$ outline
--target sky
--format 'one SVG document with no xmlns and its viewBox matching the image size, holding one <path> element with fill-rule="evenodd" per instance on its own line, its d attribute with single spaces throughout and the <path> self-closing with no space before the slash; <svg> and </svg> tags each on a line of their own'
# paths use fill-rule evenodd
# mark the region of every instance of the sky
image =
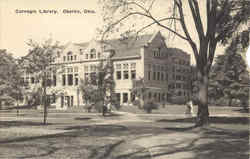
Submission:
<svg viewBox="0 0 250 159">
<path fill-rule="evenodd" d="M 94 36 L 95 28 L 99 26 L 101 22 L 101 18 L 100 14 L 98 10 L 97 0 L 88 0 L 90 1 L 78 0 L 71 1 L 67 0 L 52 0 L 54 1 L 48 0 L 0 0 L 0 49 L 6 49 L 10 52 L 15 56 L 22 56 L 27 54 L 28 47 L 26 43 L 30 38 L 36 41 L 41 42 L 49 38 L 51 38 L 56 41 L 60 41 L 62 44 L 70 42 L 83 42 L 91 40 Z M 59 14 L 43 14 L 39 13 L 35 14 L 21 13 L 16 13 L 16 10 L 40 10 L 57 10 Z M 95 11 L 95 13 L 75 14 L 63 14 L 63 9 L 72 10 L 82 10 L 80 11 L 88 10 Z"/>
<path fill-rule="evenodd" d="M 42 42 L 47 39 L 50 38 L 63 44 L 70 42 L 77 43 L 86 42 L 92 40 L 96 34 L 96 28 L 102 26 L 102 20 L 100 8 L 98 4 L 98 0 L 26 0 L 0 0 L 0 49 L 6 49 L 16 57 L 25 56 L 28 52 L 28 47 L 26 43 L 30 38 L 38 42 Z M 166 44 L 171 47 L 177 47 L 191 54 L 192 62 L 193 63 L 194 59 L 191 48 L 187 42 L 176 37 L 175 39 L 169 39 Z M 152 9 L 155 10 L 153 14 L 159 17 L 166 14 L 166 7 L 158 7 L 169 5 L 169 1 L 155 1 L 157 2 Z M 192 23 L 188 23 L 188 28 L 194 39 L 197 41 L 196 32 Z M 159 30 L 166 36 L 168 33 L 160 27 L 153 27 L 147 30 L 150 32 L 155 32 Z M 82 14 L 73 13 L 69 14 L 64 14 L 63 9 L 72 10 L 79 10 L 83 12 Z M 56 10 L 58 14 L 40 13 L 39 10 Z M 28 10 L 30 11 L 35 10 L 38 12 L 33 14 L 27 13 L 19 13 L 23 10 Z M 187 23 L 192 21 L 191 15 L 186 15 Z M 216 52 L 222 53 L 224 49 L 219 46 Z M 204 17 L 205 10 L 201 7 L 201 13 Z M 147 24 L 147 20 L 139 24 L 138 26 Z M 88 10 L 92 13 L 84 13 L 84 10 Z M 183 8 L 186 10 L 189 8 Z"/>
</svg>

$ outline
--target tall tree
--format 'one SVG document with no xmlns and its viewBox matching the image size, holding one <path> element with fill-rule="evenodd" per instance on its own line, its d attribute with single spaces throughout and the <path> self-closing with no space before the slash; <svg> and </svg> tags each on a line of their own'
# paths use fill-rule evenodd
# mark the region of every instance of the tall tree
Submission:
<svg viewBox="0 0 250 159">
<path fill-rule="evenodd" d="M 155 24 L 168 31 L 183 40 L 187 41 L 192 49 L 196 63 L 199 82 L 198 103 L 198 111 L 196 123 L 197 126 L 207 125 L 209 122 L 208 97 L 208 79 L 210 70 L 218 43 L 222 43 L 225 44 L 234 35 L 233 33 L 238 31 L 242 24 L 249 22 L 250 14 L 250 4 L 249 0 L 206 0 L 202 1 L 194 0 L 189 0 L 185 1 L 179 0 L 170 0 L 168 4 L 159 6 L 164 10 L 169 12 L 157 17 L 153 10 L 159 10 L 159 7 L 154 7 L 154 4 L 160 1 L 150 0 L 118 0 L 120 1 L 112 0 L 99 0 L 103 3 L 104 12 L 103 17 L 105 24 L 104 28 L 102 32 L 104 38 L 106 37 L 105 33 L 113 32 L 123 24 L 124 24 L 127 19 L 137 16 L 141 18 L 144 17 L 152 21 L 141 28 L 136 29 L 137 33 Z M 187 17 L 189 12 L 194 25 L 195 32 L 191 32 L 187 24 Z M 203 16 L 202 12 L 202 8 L 206 11 Z M 169 4 L 172 5 L 171 10 L 169 10 Z M 198 37 L 198 40 L 195 40 L 194 37 Z M 119 16 L 119 19 L 114 18 Z M 165 22 L 170 21 L 170 24 Z M 177 27 L 180 26 L 181 30 Z M 136 23 L 136 20 L 132 21 Z M 190 19 L 188 23 L 191 23 Z"/>
<path fill-rule="evenodd" d="M 59 72 L 63 70 L 64 65 L 58 65 L 54 62 L 59 53 L 60 54 L 64 47 L 58 44 L 60 43 L 57 42 L 53 43 L 52 39 L 48 39 L 42 44 L 37 43 L 32 40 L 28 40 L 30 41 L 26 44 L 31 48 L 29 51 L 28 55 L 24 57 L 22 57 L 22 66 L 26 73 L 30 74 L 34 77 L 35 81 L 41 81 L 36 83 L 36 87 L 33 89 L 36 91 L 42 90 L 42 103 L 44 110 L 44 116 L 43 123 L 47 125 L 48 108 L 49 102 L 48 89 L 49 87 L 50 94 L 54 94 L 59 92 L 61 90 L 52 90 L 52 87 L 51 87 L 56 79 L 56 73 L 61 73 Z"/>
<path fill-rule="evenodd" d="M 13 104 L 13 103 L 18 101 L 23 96 L 22 92 L 23 93 L 22 89 L 24 85 L 22 84 L 24 84 L 21 79 L 21 72 L 18 63 L 17 59 L 13 58 L 11 54 L 7 53 L 7 51 L 5 50 L 0 50 L 0 95 L 0 102 L 1 104 L 3 100 L 5 104 Z"/>
<path fill-rule="evenodd" d="M 248 73 L 247 68 L 247 66 L 241 54 L 242 48 L 239 44 L 240 43 L 239 38 L 240 37 L 236 37 L 230 44 L 226 49 L 224 54 L 220 55 L 216 58 L 215 63 L 211 70 L 209 82 L 209 96 L 214 99 L 216 103 L 221 104 L 226 104 L 230 106 L 234 104 L 245 105 L 248 103 L 249 93 L 249 88 L 245 86 L 246 82 L 243 78 L 248 78 L 249 71 Z M 238 101 L 241 103 L 231 103 L 234 101 Z M 249 84 L 249 79 L 247 79 L 247 80 Z M 217 103 L 221 101 L 223 103 Z"/>
</svg>

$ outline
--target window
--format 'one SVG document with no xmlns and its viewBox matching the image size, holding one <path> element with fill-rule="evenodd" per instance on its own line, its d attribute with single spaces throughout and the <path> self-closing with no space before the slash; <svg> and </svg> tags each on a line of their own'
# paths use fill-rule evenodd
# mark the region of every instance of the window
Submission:
<svg viewBox="0 0 250 159">
<path fill-rule="evenodd" d="M 66 75 L 62 75 L 62 85 L 65 86 L 66 84 Z"/>
<path fill-rule="evenodd" d="M 124 64 L 123 65 L 123 69 L 128 69 L 128 64 L 126 63 Z"/>
<path fill-rule="evenodd" d="M 78 72 L 78 67 L 74 67 L 74 72 Z"/>
<path fill-rule="evenodd" d="M 182 92 L 180 91 L 176 94 L 179 96 L 183 95 L 182 94 Z"/>
<path fill-rule="evenodd" d="M 161 72 L 161 81 L 164 81 L 164 74 L 165 73 Z"/>
<path fill-rule="evenodd" d="M 121 71 L 116 71 L 116 79 L 120 80 L 121 78 Z"/>
<path fill-rule="evenodd" d="M 156 72 L 153 72 L 153 80 L 156 80 Z"/>
<path fill-rule="evenodd" d="M 158 99 L 157 98 L 157 93 L 154 93 L 154 100 Z"/>
<path fill-rule="evenodd" d="M 95 49 L 91 49 L 90 52 L 90 59 L 96 58 L 96 50 Z"/>
<path fill-rule="evenodd" d="M 148 71 L 148 80 L 151 80 L 151 71 Z"/>
<path fill-rule="evenodd" d="M 130 66 L 132 70 L 135 69 L 136 69 L 136 63 L 131 63 L 131 66 Z"/>
<path fill-rule="evenodd" d="M 181 80 L 181 76 L 179 75 L 177 75 L 176 78 L 176 80 Z"/>
<path fill-rule="evenodd" d="M 101 58 L 101 54 L 102 53 L 98 52 L 98 58 Z"/>
<path fill-rule="evenodd" d="M 78 85 L 78 74 L 75 74 L 75 85 Z"/>
<path fill-rule="evenodd" d="M 119 70 L 121 69 L 121 64 L 116 64 L 116 69 Z"/>
<path fill-rule="evenodd" d="M 149 91 L 148 98 L 149 99 L 153 98 L 152 97 L 151 91 L 150 93 Z"/>
<path fill-rule="evenodd" d="M 71 61 L 73 61 L 73 56 L 74 55 L 70 56 Z"/>
<path fill-rule="evenodd" d="M 129 79 L 129 75 L 128 71 L 123 71 L 124 79 Z"/>
<path fill-rule="evenodd" d="M 78 59 L 77 58 L 77 55 L 74 55 L 74 60 Z"/>
<path fill-rule="evenodd" d="M 131 79 L 136 79 L 136 70 L 132 70 L 131 73 Z"/>
<path fill-rule="evenodd" d="M 74 72 L 73 71 L 73 68 L 69 67 L 68 69 L 67 67 L 67 72 L 70 73 Z"/>
<path fill-rule="evenodd" d="M 86 72 L 90 71 L 88 69 L 88 66 L 84 66 L 84 71 Z"/>
<path fill-rule="evenodd" d="M 160 80 L 160 72 L 157 72 L 157 80 Z"/>
<path fill-rule="evenodd" d="M 66 61 L 66 56 L 63 56 L 63 61 Z"/>
<path fill-rule="evenodd" d="M 128 93 L 123 93 L 123 103 L 127 103 L 128 101 Z"/>
<path fill-rule="evenodd" d="M 85 54 L 85 59 L 88 59 L 88 54 Z"/>
<path fill-rule="evenodd" d="M 53 85 L 56 86 L 56 82 L 57 78 L 56 80 L 56 74 L 53 74 Z"/>
<path fill-rule="evenodd" d="M 80 55 L 83 55 L 83 53 L 82 49 L 79 49 Z"/>
<path fill-rule="evenodd" d="M 68 85 L 71 86 L 73 85 L 73 75 L 72 74 L 68 74 Z"/>
</svg>

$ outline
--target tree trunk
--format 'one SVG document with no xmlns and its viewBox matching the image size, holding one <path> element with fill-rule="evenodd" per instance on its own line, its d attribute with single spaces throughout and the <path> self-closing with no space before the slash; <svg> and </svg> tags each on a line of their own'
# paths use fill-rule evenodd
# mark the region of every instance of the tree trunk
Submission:
<svg viewBox="0 0 250 159">
<path fill-rule="evenodd" d="M 46 125 L 47 123 L 47 94 L 46 90 L 47 82 L 47 76 L 46 78 L 47 75 L 44 71 L 43 85 L 43 97 L 44 111 L 44 117 L 43 124 Z"/>
<path fill-rule="evenodd" d="M 17 99 L 17 116 L 19 116 L 19 103 Z"/>
<path fill-rule="evenodd" d="M 200 78 L 199 88 L 198 97 L 198 109 L 196 122 L 196 126 L 205 126 L 209 124 L 209 118 L 208 101 L 208 74 L 206 73 L 202 75 L 201 74 L 199 70 L 198 75 Z"/>
</svg>

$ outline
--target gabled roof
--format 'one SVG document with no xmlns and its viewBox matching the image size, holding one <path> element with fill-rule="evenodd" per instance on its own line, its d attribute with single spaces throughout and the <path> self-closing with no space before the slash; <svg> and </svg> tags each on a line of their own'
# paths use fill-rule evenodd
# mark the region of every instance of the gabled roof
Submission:
<svg viewBox="0 0 250 159">
<path fill-rule="evenodd" d="M 140 48 L 143 46 L 148 44 L 152 38 L 153 34 L 145 34 L 147 35 L 135 36 L 122 39 L 112 39 L 104 41 L 104 45 L 111 49 L 115 50 L 115 55 L 113 56 L 114 58 L 118 57 L 122 57 L 135 56 L 140 55 Z M 81 49 L 86 49 L 90 43 L 91 42 L 86 42 L 84 43 L 75 43 L 76 46 L 81 47 L 83 48 Z M 100 43 L 102 42 L 100 41 L 96 41 Z"/>
</svg>

